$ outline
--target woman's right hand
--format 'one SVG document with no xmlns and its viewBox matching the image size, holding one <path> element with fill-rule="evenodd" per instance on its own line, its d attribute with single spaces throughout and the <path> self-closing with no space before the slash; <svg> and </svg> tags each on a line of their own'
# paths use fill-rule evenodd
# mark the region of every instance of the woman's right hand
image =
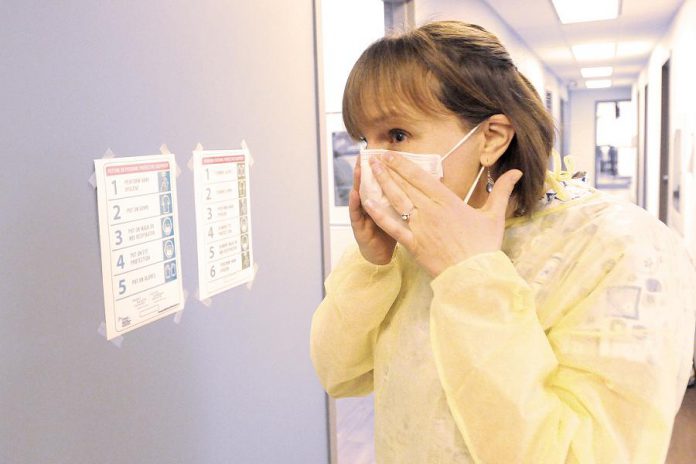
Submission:
<svg viewBox="0 0 696 464">
<path fill-rule="evenodd" d="M 366 260 L 376 265 L 384 265 L 390 263 L 393 255 L 396 244 L 396 240 L 387 234 L 380 228 L 376 224 L 363 208 L 359 193 L 361 169 L 360 164 L 360 157 L 359 155 L 355 165 L 353 187 L 349 194 L 349 210 L 352 229 L 362 255 Z"/>
</svg>

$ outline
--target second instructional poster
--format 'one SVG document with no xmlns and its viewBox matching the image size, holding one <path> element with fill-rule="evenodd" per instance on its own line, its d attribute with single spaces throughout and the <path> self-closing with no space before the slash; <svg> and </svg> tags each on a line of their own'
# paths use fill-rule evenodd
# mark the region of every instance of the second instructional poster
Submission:
<svg viewBox="0 0 696 464">
<path fill-rule="evenodd" d="M 199 296 L 202 300 L 252 280 L 254 275 L 249 193 L 249 167 L 250 155 L 246 149 L 235 150 L 193 151 L 198 260 Z"/>
</svg>

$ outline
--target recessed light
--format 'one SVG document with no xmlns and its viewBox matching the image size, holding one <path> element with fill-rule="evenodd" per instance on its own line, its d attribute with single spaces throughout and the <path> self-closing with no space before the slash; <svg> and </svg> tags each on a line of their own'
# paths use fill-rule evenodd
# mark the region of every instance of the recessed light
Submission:
<svg viewBox="0 0 696 464">
<path fill-rule="evenodd" d="M 614 19 L 618 17 L 619 13 L 619 0 L 551 0 L 562 24 L 565 24 Z"/>
<path fill-rule="evenodd" d="M 586 88 L 591 89 L 609 88 L 612 84 L 612 81 L 608 79 L 595 79 L 593 80 L 586 80 L 585 83 Z"/>
<path fill-rule="evenodd" d="M 613 74 L 613 67 L 589 67 L 585 68 L 581 68 L 581 73 L 583 78 L 593 78 L 608 77 Z"/>
<path fill-rule="evenodd" d="M 616 50 L 616 43 L 611 42 L 609 43 L 594 43 L 575 45 L 571 47 L 574 55 L 577 61 L 593 61 L 610 59 L 614 58 Z"/>
</svg>

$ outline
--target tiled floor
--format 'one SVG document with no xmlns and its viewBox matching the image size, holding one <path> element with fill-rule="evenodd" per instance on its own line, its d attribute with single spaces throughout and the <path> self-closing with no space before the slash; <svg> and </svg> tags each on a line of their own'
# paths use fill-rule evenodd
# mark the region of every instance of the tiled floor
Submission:
<svg viewBox="0 0 696 464">
<path fill-rule="evenodd" d="M 667 464 L 692 464 L 696 463 L 696 388 L 689 388 L 686 393 L 680 410 L 676 420 L 668 457 Z"/>
</svg>

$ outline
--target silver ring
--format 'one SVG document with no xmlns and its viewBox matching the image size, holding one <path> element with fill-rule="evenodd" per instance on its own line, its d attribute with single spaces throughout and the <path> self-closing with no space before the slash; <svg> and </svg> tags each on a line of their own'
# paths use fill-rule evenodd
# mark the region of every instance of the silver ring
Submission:
<svg viewBox="0 0 696 464">
<path fill-rule="evenodd" d="M 410 218 L 412 214 L 415 209 L 415 207 L 413 207 L 410 211 L 401 213 L 400 216 L 403 221 L 408 221 Z"/>
</svg>

